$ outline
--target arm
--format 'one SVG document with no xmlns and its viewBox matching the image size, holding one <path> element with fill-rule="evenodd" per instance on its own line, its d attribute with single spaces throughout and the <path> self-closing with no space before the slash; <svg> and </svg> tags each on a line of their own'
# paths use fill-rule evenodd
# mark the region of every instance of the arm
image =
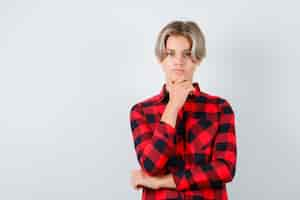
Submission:
<svg viewBox="0 0 300 200">
<path fill-rule="evenodd" d="M 173 176 L 171 173 L 160 177 L 155 177 L 156 179 L 155 181 L 157 189 L 158 188 L 165 188 L 176 189 L 176 184 L 174 180 Z"/>
<path fill-rule="evenodd" d="M 131 108 L 130 115 L 130 124 L 136 152 L 139 163 L 141 167 L 147 174 L 152 176 L 164 174 L 166 167 L 165 167 L 169 157 L 175 152 L 174 149 L 175 145 L 174 143 L 176 131 L 175 126 L 176 121 L 177 117 L 177 110 L 172 105 L 168 104 L 165 110 L 161 119 L 153 131 L 145 117 L 140 104 L 136 104 Z"/>
<path fill-rule="evenodd" d="M 204 165 L 195 165 L 187 169 L 171 172 L 176 186 L 176 189 L 180 191 L 198 189 L 205 187 L 216 187 L 221 185 L 232 180 L 235 174 L 236 164 L 237 149 L 236 148 L 236 141 L 234 115 L 232 108 L 226 100 L 222 100 L 220 107 L 220 114 L 218 131 L 214 141 L 214 143 L 211 162 Z M 167 187 L 173 187 L 174 185 L 171 181 L 168 175 L 169 180 L 163 182 L 167 183 Z"/>
<path fill-rule="evenodd" d="M 131 173 L 131 184 L 134 189 L 138 189 L 142 187 L 145 187 L 153 189 L 168 188 L 174 188 L 175 190 L 176 186 L 175 183 L 171 174 L 159 176 L 150 176 L 141 169 L 137 169 L 139 170 L 133 170 Z"/>
</svg>

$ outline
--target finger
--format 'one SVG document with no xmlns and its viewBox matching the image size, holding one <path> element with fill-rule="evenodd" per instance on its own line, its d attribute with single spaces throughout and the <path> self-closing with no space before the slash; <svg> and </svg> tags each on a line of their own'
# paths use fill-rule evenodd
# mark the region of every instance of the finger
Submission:
<svg viewBox="0 0 300 200">
<path fill-rule="evenodd" d="M 139 171 L 135 169 L 133 170 L 131 170 L 131 174 L 134 175 Z"/>
<path fill-rule="evenodd" d="M 194 94 L 195 89 L 192 85 L 190 88 L 189 86 L 189 94 L 192 95 Z"/>
<path fill-rule="evenodd" d="M 168 84 L 166 85 L 172 85 L 174 82 L 175 81 L 171 79 L 167 79 L 166 83 Z"/>
<path fill-rule="evenodd" d="M 136 190 L 138 190 L 142 187 L 139 185 L 138 185 L 134 186 L 135 191 Z"/>
<path fill-rule="evenodd" d="M 139 186 L 140 187 L 139 183 L 136 181 L 136 180 L 132 180 L 131 184 L 134 189 L 137 190 Z"/>
<path fill-rule="evenodd" d="M 183 85 L 184 89 L 186 90 L 188 94 L 193 94 L 193 93 L 195 89 L 192 85 L 188 84 L 184 84 L 186 85 Z"/>
<path fill-rule="evenodd" d="M 190 91 L 190 90 L 194 90 L 195 89 L 193 85 L 189 83 L 184 83 L 183 86 L 184 88 Z"/>
<path fill-rule="evenodd" d="M 139 178 L 137 174 L 133 173 L 131 176 L 130 181 L 131 184 L 134 188 L 137 184 L 138 186 L 139 181 L 138 183 L 139 179 Z"/>
<path fill-rule="evenodd" d="M 188 85 L 187 80 L 183 79 L 182 79 L 181 80 L 177 80 L 173 85 L 174 86 L 183 86 L 184 87 L 187 83 Z"/>
<path fill-rule="evenodd" d="M 146 171 L 145 173 L 142 169 L 140 172 L 142 177 L 144 178 L 148 176 L 146 173 Z"/>
<path fill-rule="evenodd" d="M 192 86 L 192 81 L 190 80 L 185 79 L 182 83 L 183 84 L 187 85 Z"/>
<path fill-rule="evenodd" d="M 191 88 L 190 87 L 186 88 L 186 90 L 187 94 L 192 95 L 194 94 L 194 88 Z"/>
<path fill-rule="evenodd" d="M 186 89 L 188 89 L 192 87 L 193 87 L 192 82 L 189 80 L 185 80 L 187 81 L 182 82 L 180 85 Z"/>
<path fill-rule="evenodd" d="M 130 184 L 134 189 L 135 187 L 136 186 L 134 177 L 131 177 L 130 182 Z"/>
<path fill-rule="evenodd" d="M 173 80 L 173 84 L 175 84 L 183 81 L 185 78 L 184 74 L 183 74 L 179 76 L 178 76 Z"/>
<path fill-rule="evenodd" d="M 185 79 L 185 77 L 180 77 L 182 78 L 178 78 L 175 82 L 174 84 L 177 84 L 184 83 L 188 80 Z"/>
<path fill-rule="evenodd" d="M 142 189 L 142 186 L 138 186 L 134 188 L 134 189 L 138 191 Z"/>
<path fill-rule="evenodd" d="M 138 185 L 134 184 L 132 186 L 136 191 L 138 189 Z"/>
</svg>

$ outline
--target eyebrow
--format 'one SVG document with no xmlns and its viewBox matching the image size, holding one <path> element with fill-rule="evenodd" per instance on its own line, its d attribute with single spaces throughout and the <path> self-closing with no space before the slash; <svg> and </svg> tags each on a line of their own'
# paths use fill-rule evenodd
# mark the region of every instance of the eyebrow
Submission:
<svg viewBox="0 0 300 200">
<path fill-rule="evenodd" d="M 185 49 L 182 51 L 190 51 L 192 49 Z M 165 49 L 174 51 L 176 49 L 171 49 L 167 48 Z"/>
</svg>

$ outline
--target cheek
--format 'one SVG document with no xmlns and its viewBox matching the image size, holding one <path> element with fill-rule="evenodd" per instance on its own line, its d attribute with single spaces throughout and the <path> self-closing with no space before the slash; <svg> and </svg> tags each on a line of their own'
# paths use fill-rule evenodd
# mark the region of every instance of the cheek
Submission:
<svg viewBox="0 0 300 200">
<path fill-rule="evenodd" d="M 168 67 L 170 67 L 172 65 L 171 61 L 167 58 L 165 58 L 163 62 L 164 65 Z"/>
<path fill-rule="evenodd" d="M 170 71 L 172 67 L 171 63 L 166 60 L 163 60 L 165 61 L 161 63 L 162 66 L 165 72 L 166 72 Z"/>
<path fill-rule="evenodd" d="M 192 76 L 194 73 L 196 69 L 196 67 L 194 66 L 190 68 L 186 71 L 187 75 Z"/>
</svg>

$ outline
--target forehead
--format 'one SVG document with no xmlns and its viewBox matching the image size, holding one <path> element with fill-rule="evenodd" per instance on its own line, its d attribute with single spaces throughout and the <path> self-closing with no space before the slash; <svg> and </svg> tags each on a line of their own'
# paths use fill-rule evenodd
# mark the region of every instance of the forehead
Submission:
<svg viewBox="0 0 300 200">
<path fill-rule="evenodd" d="M 179 35 L 173 36 L 175 35 L 170 35 L 172 36 L 169 36 L 166 42 L 166 49 L 169 50 L 190 50 L 191 46 L 191 45 L 190 41 L 186 37 Z"/>
</svg>

